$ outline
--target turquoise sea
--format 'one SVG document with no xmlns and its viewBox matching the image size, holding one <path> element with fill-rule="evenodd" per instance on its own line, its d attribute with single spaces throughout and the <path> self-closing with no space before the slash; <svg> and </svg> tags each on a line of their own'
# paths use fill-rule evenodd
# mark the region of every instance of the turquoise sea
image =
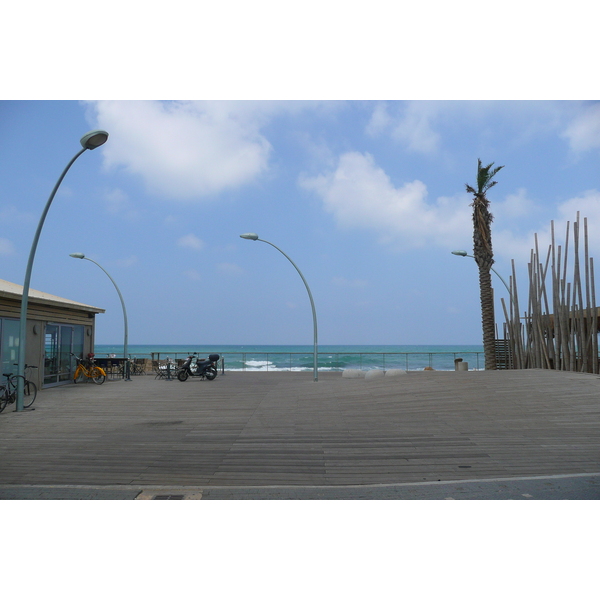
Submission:
<svg viewBox="0 0 600 600">
<path fill-rule="evenodd" d="M 428 366 L 436 370 L 454 370 L 454 359 L 460 358 L 469 363 L 469 369 L 484 369 L 483 347 L 479 345 L 380 345 L 319 345 L 318 350 L 318 367 L 320 371 L 341 371 L 345 369 L 385 369 L 422 370 Z M 197 345 L 128 345 L 128 353 L 131 358 L 176 359 L 186 358 L 189 354 L 196 353 L 203 358 L 214 353 L 223 356 L 225 369 L 232 371 L 309 371 L 313 369 L 313 357 L 314 349 L 311 345 Z M 123 356 L 123 344 L 118 345 L 95 345 L 95 352 L 98 357 L 112 355 Z"/>
</svg>

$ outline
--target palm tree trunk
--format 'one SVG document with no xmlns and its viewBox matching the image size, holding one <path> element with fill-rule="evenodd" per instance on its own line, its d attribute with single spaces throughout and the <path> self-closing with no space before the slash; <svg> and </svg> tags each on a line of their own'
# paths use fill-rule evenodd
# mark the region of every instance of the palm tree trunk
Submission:
<svg viewBox="0 0 600 600">
<path fill-rule="evenodd" d="M 493 291 L 491 279 L 491 273 L 489 269 L 481 268 L 479 270 L 480 295 L 481 305 L 482 323 L 483 341 L 486 370 L 495 370 L 497 367 L 496 361 L 495 340 L 495 326 L 494 303 Z"/>
</svg>

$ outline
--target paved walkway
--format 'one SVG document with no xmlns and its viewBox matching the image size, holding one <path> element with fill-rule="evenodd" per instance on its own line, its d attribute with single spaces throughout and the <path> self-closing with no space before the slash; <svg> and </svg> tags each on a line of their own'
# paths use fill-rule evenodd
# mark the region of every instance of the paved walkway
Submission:
<svg viewBox="0 0 600 600">
<path fill-rule="evenodd" d="M 224 486 L 181 487 L 165 486 L 144 487 L 132 485 L 126 486 L 35 485 L 0 485 L 0 500 L 153 500 L 157 499 L 172 500 L 338 500 L 346 499 L 369 500 L 600 500 L 600 473 L 583 475 L 511 478 L 434 482 L 410 484 L 391 484 L 348 486 Z"/>
<path fill-rule="evenodd" d="M 315 383 L 311 373 L 229 373 L 211 382 L 193 379 L 186 382 L 156 380 L 151 376 L 134 377 L 132 382 L 108 381 L 103 385 L 81 384 L 41 390 L 32 410 L 16 413 L 10 406 L 0 416 L 0 498 L 224 499 L 231 498 L 600 498 L 600 376 L 537 370 L 484 372 L 417 372 L 368 380 L 343 378 L 340 373 L 321 373 Z"/>
</svg>

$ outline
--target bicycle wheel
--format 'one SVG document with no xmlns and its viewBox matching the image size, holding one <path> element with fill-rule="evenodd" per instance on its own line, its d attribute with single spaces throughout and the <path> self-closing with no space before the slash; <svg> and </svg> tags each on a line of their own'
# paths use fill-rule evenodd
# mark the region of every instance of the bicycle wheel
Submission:
<svg viewBox="0 0 600 600">
<path fill-rule="evenodd" d="M 98 384 L 99 385 L 103 384 L 105 381 L 106 377 L 98 367 L 92 367 L 90 371 L 90 375 L 94 383 Z"/>
<path fill-rule="evenodd" d="M 37 394 L 37 388 L 36 384 L 31 381 L 25 380 L 24 387 L 23 408 L 29 408 L 33 404 L 36 398 Z"/>
<path fill-rule="evenodd" d="M 0 412 L 2 412 L 6 406 L 8 401 L 8 392 L 5 386 L 0 386 Z"/>
</svg>

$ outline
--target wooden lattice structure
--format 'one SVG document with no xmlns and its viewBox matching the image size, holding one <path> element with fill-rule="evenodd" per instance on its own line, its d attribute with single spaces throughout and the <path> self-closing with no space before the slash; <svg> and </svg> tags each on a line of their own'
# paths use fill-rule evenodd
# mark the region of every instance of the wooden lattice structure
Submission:
<svg viewBox="0 0 600 600">
<path fill-rule="evenodd" d="M 505 351 L 509 353 L 512 368 L 537 368 L 599 373 L 598 354 L 598 336 L 599 312 L 596 305 L 593 258 L 589 257 L 587 219 L 583 219 L 583 237 L 581 231 L 579 212 L 577 219 L 572 225 L 572 256 L 570 256 L 569 240 L 571 231 L 570 223 L 567 221 L 564 247 L 555 244 L 554 222 L 551 222 L 551 243 L 544 257 L 539 253 L 537 233 L 535 237 L 535 248 L 531 250 L 531 259 L 528 265 L 529 277 L 528 303 L 526 312 L 520 313 L 514 261 L 512 260 L 509 307 L 502 298 L 502 305 L 506 321 L 504 325 Z M 581 237 L 583 238 L 583 260 L 580 256 L 582 250 Z"/>
</svg>

